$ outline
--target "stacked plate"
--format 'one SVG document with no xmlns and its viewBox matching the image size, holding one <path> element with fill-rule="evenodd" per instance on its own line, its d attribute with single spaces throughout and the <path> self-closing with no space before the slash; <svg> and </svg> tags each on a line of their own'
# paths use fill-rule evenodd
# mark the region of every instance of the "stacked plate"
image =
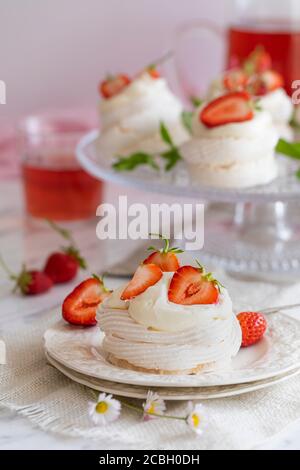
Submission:
<svg viewBox="0 0 300 470">
<path fill-rule="evenodd" d="M 97 390 L 121 396 L 144 399 L 149 390 L 156 391 L 164 400 L 185 400 L 218 398 L 238 395 L 268 387 L 288 379 L 300 373 L 300 322 L 280 313 L 268 316 L 268 331 L 263 340 L 249 348 L 242 349 L 233 361 L 231 370 L 221 370 L 195 375 L 155 375 L 119 368 L 108 363 L 101 345 L 104 336 L 97 327 L 84 329 L 79 327 L 73 327 L 62 322 L 56 324 L 45 332 L 44 339 L 45 351 L 48 361 L 61 372 L 72 380 Z"/>
</svg>

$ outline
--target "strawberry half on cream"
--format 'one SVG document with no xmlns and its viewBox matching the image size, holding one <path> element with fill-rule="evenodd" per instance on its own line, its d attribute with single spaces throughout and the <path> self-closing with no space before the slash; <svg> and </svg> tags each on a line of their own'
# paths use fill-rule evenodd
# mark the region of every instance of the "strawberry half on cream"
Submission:
<svg viewBox="0 0 300 470">
<path fill-rule="evenodd" d="M 130 283 L 116 290 L 106 299 L 98 309 L 97 318 L 100 328 L 105 334 L 102 346 L 107 355 L 107 360 L 118 367 L 156 374 L 195 374 L 223 367 L 230 367 L 231 359 L 239 352 L 242 337 L 239 323 L 232 309 L 232 303 L 227 290 L 216 281 L 211 273 L 206 273 L 202 266 L 180 266 L 174 273 L 168 269 L 174 265 L 174 253 L 161 250 L 153 259 L 153 264 L 146 260 L 138 268 Z"/>
<path fill-rule="evenodd" d="M 273 123 L 281 137 L 288 140 L 293 140 L 293 130 L 289 124 L 293 116 L 294 108 L 292 101 L 284 89 L 284 81 L 282 75 L 272 69 L 272 61 L 271 57 L 264 48 L 258 46 L 243 63 L 239 66 L 224 72 L 220 77 L 211 83 L 207 96 L 208 101 L 212 100 L 227 93 L 239 91 L 246 91 L 257 98 L 261 109 L 269 112 L 272 117 Z"/>
<path fill-rule="evenodd" d="M 267 112 L 256 108 L 255 103 L 249 94 L 244 91 L 228 93 L 202 105 L 195 111 L 192 124 L 192 138 L 181 146 L 181 154 L 187 164 L 192 181 L 196 184 L 218 187 L 231 188 L 245 188 L 268 183 L 277 177 L 278 171 L 275 155 L 275 149 L 279 136 L 272 122 L 271 115 Z"/>
<path fill-rule="evenodd" d="M 99 111 L 101 127 L 101 132 L 98 145 L 100 152 L 108 158 L 119 156 L 126 156 L 136 152 L 145 152 L 153 154 L 168 150 L 161 137 L 159 129 L 162 122 L 166 125 L 175 144 L 179 145 L 188 139 L 188 134 L 182 123 L 181 116 L 183 109 L 181 102 L 171 91 L 165 79 L 161 77 L 155 68 L 151 67 L 145 70 L 132 79 L 125 75 L 112 76 L 100 83 L 99 89 L 102 99 L 99 105 Z"/>
</svg>

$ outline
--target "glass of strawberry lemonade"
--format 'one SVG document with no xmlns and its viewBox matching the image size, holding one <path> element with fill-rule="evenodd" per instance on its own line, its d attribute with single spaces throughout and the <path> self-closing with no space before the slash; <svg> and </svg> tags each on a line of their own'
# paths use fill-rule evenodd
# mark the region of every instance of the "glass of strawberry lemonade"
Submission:
<svg viewBox="0 0 300 470">
<path fill-rule="evenodd" d="M 101 202 L 103 182 L 97 180 L 85 172 L 76 161 L 75 152 L 76 145 L 81 137 L 93 127 L 89 119 L 81 119 L 70 113 L 56 113 L 54 114 L 29 116 L 21 123 L 19 137 L 20 148 L 22 159 L 22 172 L 24 187 L 26 212 L 33 217 L 64 221 L 72 221 L 86 219 L 95 216 L 97 207 Z"/>
</svg>

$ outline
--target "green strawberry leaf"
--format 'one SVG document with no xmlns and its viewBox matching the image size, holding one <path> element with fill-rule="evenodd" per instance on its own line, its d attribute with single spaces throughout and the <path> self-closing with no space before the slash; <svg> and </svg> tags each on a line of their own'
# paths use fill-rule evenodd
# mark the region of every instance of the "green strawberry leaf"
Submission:
<svg viewBox="0 0 300 470">
<path fill-rule="evenodd" d="M 161 122 L 160 125 L 160 133 L 161 137 L 164 142 L 172 147 L 174 146 L 172 139 L 169 132 L 167 128 L 163 122 Z"/>
<path fill-rule="evenodd" d="M 75 259 L 81 269 L 86 270 L 87 268 L 87 264 L 86 260 L 82 257 L 79 250 L 74 246 L 69 246 L 71 247 L 63 248 L 62 247 L 63 252 L 64 252 L 70 256 Z"/>
<path fill-rule="evenodd" d="M 283 139 L 280 139 L 276 147 L 276 152 L 297 160 L 300 160 L 300 142 L 289 142 Z"/>
<path fill-rule="evenodd" d="M 177 148 L 172 148 L 172 149 L 161 154 L 161 157 L 166 160 L 165 171 L 170 171 L 182 158 Z"/>
<path fill-rule="evenodd" d="M 152 155 L 142 152 L 137 152 L 125 157 L 120 156 L 118 161 L 113 164 L 113 168 L 117 171 L 131 171 L 141 165 L 147 165 L 151 167 L 156 170 L 159 170 L 159 167 L 155 161 L 154 157 Z"/>
</svg>

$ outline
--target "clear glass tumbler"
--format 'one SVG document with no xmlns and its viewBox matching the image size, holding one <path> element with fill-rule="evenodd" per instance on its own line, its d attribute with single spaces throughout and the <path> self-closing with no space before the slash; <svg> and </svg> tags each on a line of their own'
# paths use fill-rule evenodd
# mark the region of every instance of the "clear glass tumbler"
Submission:
<svg viewBox="0 0 300 470">
<path fill-rule="evenodd" d="M 47 218 L 59 221 L 73 221 L 91 218 L 95 216 L 97 207 L 101 202 L 103 183 L 85 172 L 79 165 L 76 159 L 75 152 L 76 145 L 81 137 L 92 128 L 89 121 L 75 117 L 66 113 L 56 113 L 49 115 L 30 116 L 23 121 L 20 126 L 19 138 L 20 150 L 22 158 L 22 173 L 24 185 L 25 203 L 26 210 L 31 216 L 39 218 Z"/>
</svg>

